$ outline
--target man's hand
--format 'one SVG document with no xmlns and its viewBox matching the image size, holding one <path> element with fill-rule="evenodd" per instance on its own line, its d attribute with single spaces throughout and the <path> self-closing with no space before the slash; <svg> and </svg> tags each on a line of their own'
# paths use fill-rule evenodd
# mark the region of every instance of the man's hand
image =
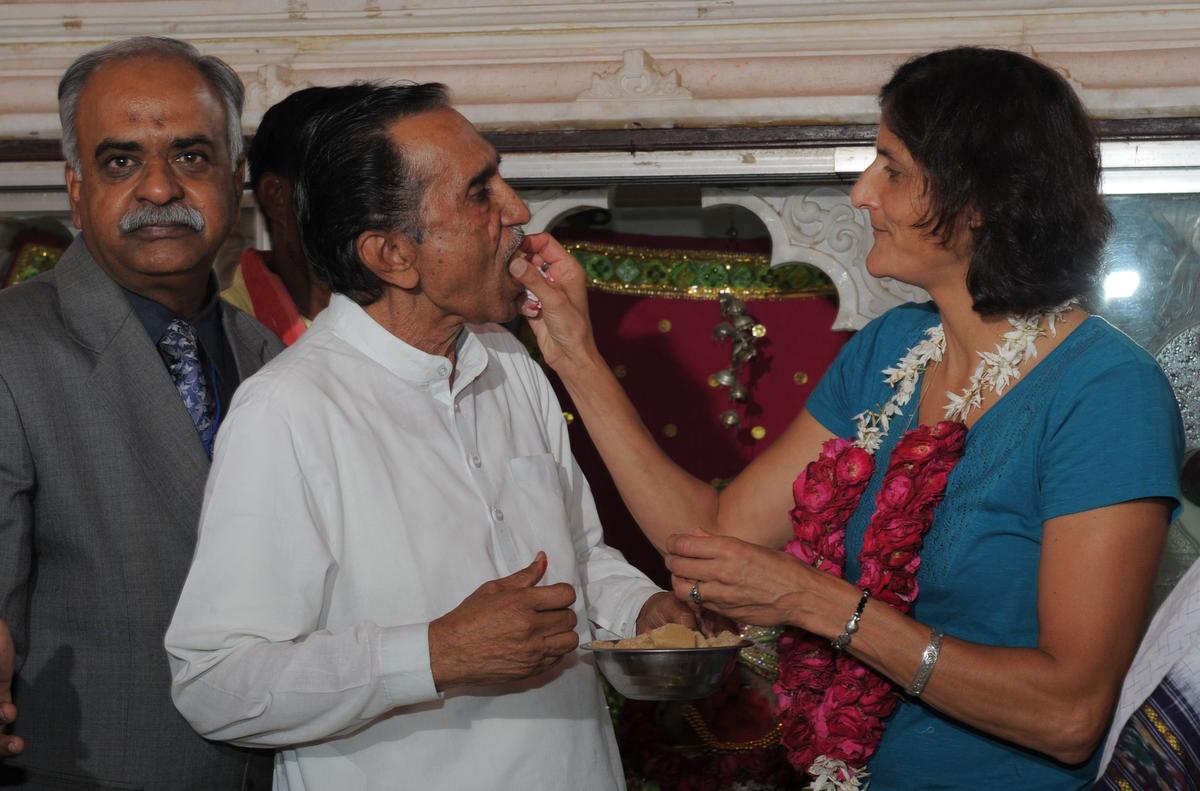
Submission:
<svg viewBox="0 0 1200 791">
<path fill-rule="evenodd" d="M 669 623 L 678 623 L 693 629 L 698 628 L 698 620 L 694 611 L 688 606 L 674 597 L 670 592 L 663 591 L 650 596 L 643 605 L 636 622 L 636 633 L 642 634 Z"/>
<path fill-rule="evenodd" d="M 4 728 L 16 718 L 17 711 L 12 702 L 11 689 L 15 663 L 15 649 L 6 622 L 0 618 L 0 728 Z M 0 756 L 17 754 L 23 751 L 24 743 L 20 737 L 0 733 Z"/>
<path fill-rule="evenodd" d="M 578 637 L 574 630 L 577 620 L 571 606 L 575 600 L 574 588 L 565 583 L 536 587 L 548 567 L 545 554 L 540 552 L 529 566 L 507 577 L 486 582 L 453 610 L 430 623 L 429 632 L 431 666 L 436 687 L 442 691 L 455 687 L 490 684 L 535 676 L 547 670 L 578 646 Z"/>
</svg>

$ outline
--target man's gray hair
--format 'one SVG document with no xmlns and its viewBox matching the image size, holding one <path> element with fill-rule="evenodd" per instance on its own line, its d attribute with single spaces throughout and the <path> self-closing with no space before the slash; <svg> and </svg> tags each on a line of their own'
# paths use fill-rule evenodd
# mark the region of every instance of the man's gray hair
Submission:
<svg viewBox="0 0 1200 791">
<path fill-rule="evenodd" d="M 242 155 L 243 139 L 241 124 L 244 90 L 241 80 L 230 66 L 215 56 L 204 55 L 192 45 L 181 40 L 164 37 L 144 36 L 118 41 L 83 54 L 68 67 L 59 84 L 58 91 L 59 113 L 62 130 L 62 147 L 64 158 L 77 174 L 81 174 L 81 159 L 76 128 L 76 120 L 78 100 L 88 80 L 97 68 L 107 62 L 144 57 L 172 58 L 189 63 L 197 69 L 220 98 L 226 114 L 228 144 L 231 166 L 236 166 Z"/>
</svg>

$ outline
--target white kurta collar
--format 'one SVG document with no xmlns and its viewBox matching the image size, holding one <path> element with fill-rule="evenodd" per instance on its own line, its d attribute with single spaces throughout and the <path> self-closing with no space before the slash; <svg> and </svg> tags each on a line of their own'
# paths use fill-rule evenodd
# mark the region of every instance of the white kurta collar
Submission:
<svg viewBox="0 0 1200 791">
<path fill-rule="evenodd" d="M 406 381 L 431 384 L 448 380 L 454 367 L 447 357 L 429 354 L 412 346 L 391 333 L 367 314 L 362 307 L 344 295 L 333 294 L 328 308 L 319 315 L 313 323 L 328 325 L 332 332 L 388 370 Z M 469 325 L 465 326 L 457 342 L 457 372 L 454 390 L 459 391 L 482 373 L 487 363 L 487 353 Z"/>
</svg>

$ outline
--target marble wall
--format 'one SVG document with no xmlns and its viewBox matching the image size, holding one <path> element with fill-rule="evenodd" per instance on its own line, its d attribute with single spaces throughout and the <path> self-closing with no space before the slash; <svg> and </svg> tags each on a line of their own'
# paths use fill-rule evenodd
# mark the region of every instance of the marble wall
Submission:
<svg viewBox="0 0 1200 791">
<path fill-rule="evenodd" d="M 297 87 L 359 79 L 439 80 L 450 84 L 464 113 L 487 130 L 521 130 L 867 122 L 875 118 L 874 90 L 896 64 L 912 54 L 961 43 L 1009 47 L 1034 54 L 1064 71 L 1097 116 L 1111 118 L 1200 116 L 1200 6 L 1185 2 L 1084 3 L 1001 0 L 837 2 L 810 0 L 371 0 L 90 0 L 83 2 L 0 0 L 0 138 L 58 138 L 54 101 L 56 81 L 75 55 L 99 44 L 133 34 L 177 35 L 229 61 L 248 85 L 247 128 L 251 132 L 265 107 Z"/>
</svg>

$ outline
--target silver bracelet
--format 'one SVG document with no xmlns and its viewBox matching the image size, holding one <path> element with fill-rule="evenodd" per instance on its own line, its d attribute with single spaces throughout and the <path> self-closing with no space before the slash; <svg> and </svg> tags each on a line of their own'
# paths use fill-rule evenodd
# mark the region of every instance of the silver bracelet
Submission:
<svg viewBox="0 0 1200 791">
<path fill-rule="evenodd" d="M 859 630 L 859 622 L 867 602 L 870 596 L 870 590 L 863 590 L 856 608 L 850 619 L 847 621 L 841 634 L 831 641 L 831 645 L 835 651 L 839 653 L 849 646 L 854 634 Z"/>
<path fill-rule="evenodd" d="M 934 668 L 939 658 L 944 636 L 943 632 L 932 628 L 930 640 L 923 653 L 920 665 L 912 681 L 906 690 L 906 694 L 915 698 L 921 695 L 930 678 Z"/>
</svg>

